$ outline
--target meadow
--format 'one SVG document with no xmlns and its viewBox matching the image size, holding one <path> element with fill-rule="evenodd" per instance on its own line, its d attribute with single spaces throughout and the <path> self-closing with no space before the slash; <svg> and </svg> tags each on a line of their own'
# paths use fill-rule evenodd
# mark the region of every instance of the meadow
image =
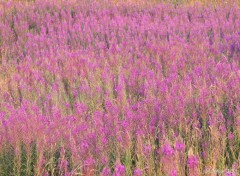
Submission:
<svg viewBox="0 0 240 176">
<path fill-rule="evenodd" d="M 114 176 L 212 176 L 216 175 L 235 176 L 240 175 L 240 16 L 239 1 L 222 1 L 218 0 L 208 1 L 173 1 L 169 2 L 157 1 L 105 1 L 24 0 L 13 1 L 1 0 L 0 5 L 0 176 Z"/>
</svg>

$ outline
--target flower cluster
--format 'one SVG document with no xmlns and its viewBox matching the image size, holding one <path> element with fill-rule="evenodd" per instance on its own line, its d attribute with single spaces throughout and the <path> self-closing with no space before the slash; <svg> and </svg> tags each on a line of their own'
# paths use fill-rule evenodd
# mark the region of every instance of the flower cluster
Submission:
<svg viewBox="0 0 240 176">
<path fill-rule="evenodd" d="M 116 4 L 105 1 L 80 1 L 36 0 L 31 2 L 7 1 L 0 1 L 0 175 L 116 175 L 173 175 L 200 174 L 206 168 L 234 169 L 238 174 L 240 167 L 239 159 L 240 123 L 240 12 L 239 7 L 228 4 L 222 6 L 202 6 L 198 4 L 191 6 L 178 6 L 174 4 L 122 3 Z"/>
</svg>

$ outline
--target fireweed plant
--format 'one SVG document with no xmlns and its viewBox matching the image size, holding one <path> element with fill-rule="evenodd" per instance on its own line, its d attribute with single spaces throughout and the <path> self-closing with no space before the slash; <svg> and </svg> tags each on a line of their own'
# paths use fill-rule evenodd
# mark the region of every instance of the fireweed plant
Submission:
<svg viewBox="0 0 240 176">
<path fill-rule="evenodd" d="M 77 175 L 90 176 L 94 175 L 107 176 L 140 176 L 144 175 L 169 176 L 179 176 L 186 175 L 193 176 L 215 174 L 236 175 L 240 174 L 240 33 L 240 9 L 232 5 L 216 6 L 179 6 L 161 3 L 152 5 L 126 4 L 116 5 L 105 2 L 64 2 L 35 0 L 27 2 L 12 1 L 0 2 L 0 176 L 72 176 Z"/>
</svg>

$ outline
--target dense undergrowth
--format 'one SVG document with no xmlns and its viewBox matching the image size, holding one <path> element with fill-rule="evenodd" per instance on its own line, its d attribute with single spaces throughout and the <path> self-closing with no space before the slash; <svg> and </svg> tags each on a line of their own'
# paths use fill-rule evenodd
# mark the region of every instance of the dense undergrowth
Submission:
<svg viewBox="0 0 240 176">
<path fill-rule="evenodd" d="M 1 2 L 0 9 L 0 176 L 53 175 L 113 175 L 117 176 L 132 175 L 136 176 L 145 175 L 188 175 L 192 176 L 216 174 L 235 175 L 240 174 L 240 47 L 240 9 L 235 5 L 203 6 L 199 4 L 191 6 L 158 3 L 154 4 L 122 4 L 117 6 L 106 2 L 102 3 L 42 1 L 38 0 L 32 2 Z"/>
</svg>

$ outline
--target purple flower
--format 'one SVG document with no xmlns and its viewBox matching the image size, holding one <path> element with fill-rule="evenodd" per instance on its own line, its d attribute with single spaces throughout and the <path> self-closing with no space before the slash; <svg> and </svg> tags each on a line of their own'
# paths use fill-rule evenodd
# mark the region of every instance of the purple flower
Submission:
<svg viewBox="0 0 240 176">
<path fill-rule="evenodd" d="M 152 149 L 151 145 L 145 145 L 143 151 L 144 155 L 150 155 Z"/>
<path fill-rule="evenodd" d="M 195 156 L 189 156 L 188 159 L 187 163 L 189 168 L 196 168 L 198 165 L 198 158 Z"/>
<path fill-rule="evenodd" d="M 231 131 L 228 135 L 229 140 L 232 140 L 230 141 L 234 140 L 234 135 Z"/>
<path fill-rule="evenodd" d="M 115 175 L 113 176 L 124 176 L 126 171 L 125 168 L 125 166 L 121 164 L 119 165 L 117 165 L 115 169 Z"/>
<path fill-rule="evenodd" d="M 236 173 L 235 172 L 231 172 L 229 171 L 225 173 L 224 176 L 236 176 Z"/>
<path fill-rule="evenodd" d="M 163 144 L 162 150 L 163 154 L 167 156 L 173 156 L 174 154 L 174 150 L 170 144 L 165 144 L 164 146 Z"/>
<path fill-rule="evenodd" d="M 136 168 L 134 171 L 134 176 L 142 176 L 142 172 L 141 169 Z"/>
<path fill-rule="evenodd" d="M 84 161 L 84 165 L 89 166 L 91 166 L 95 164 L 95 160 L 93 158 L 89 158 Z"/>
<path fill-rule="evenodd" d="M 102 172 L 102 176 L 111 176 L 111 170 L 107 167 L 105 167 Z"/>
<path fill-rule="evenodd" d="M 172 170 L 171 172 L 171 176 L 177 176 L 177 170 Z"/>
<path fill-rule="evenodd" d="M 179 151 L 183 152 L 185 149 L 185 144 L 181 142 L 176 142 L 175 145 L 176 150 Z"/>
</svg>

